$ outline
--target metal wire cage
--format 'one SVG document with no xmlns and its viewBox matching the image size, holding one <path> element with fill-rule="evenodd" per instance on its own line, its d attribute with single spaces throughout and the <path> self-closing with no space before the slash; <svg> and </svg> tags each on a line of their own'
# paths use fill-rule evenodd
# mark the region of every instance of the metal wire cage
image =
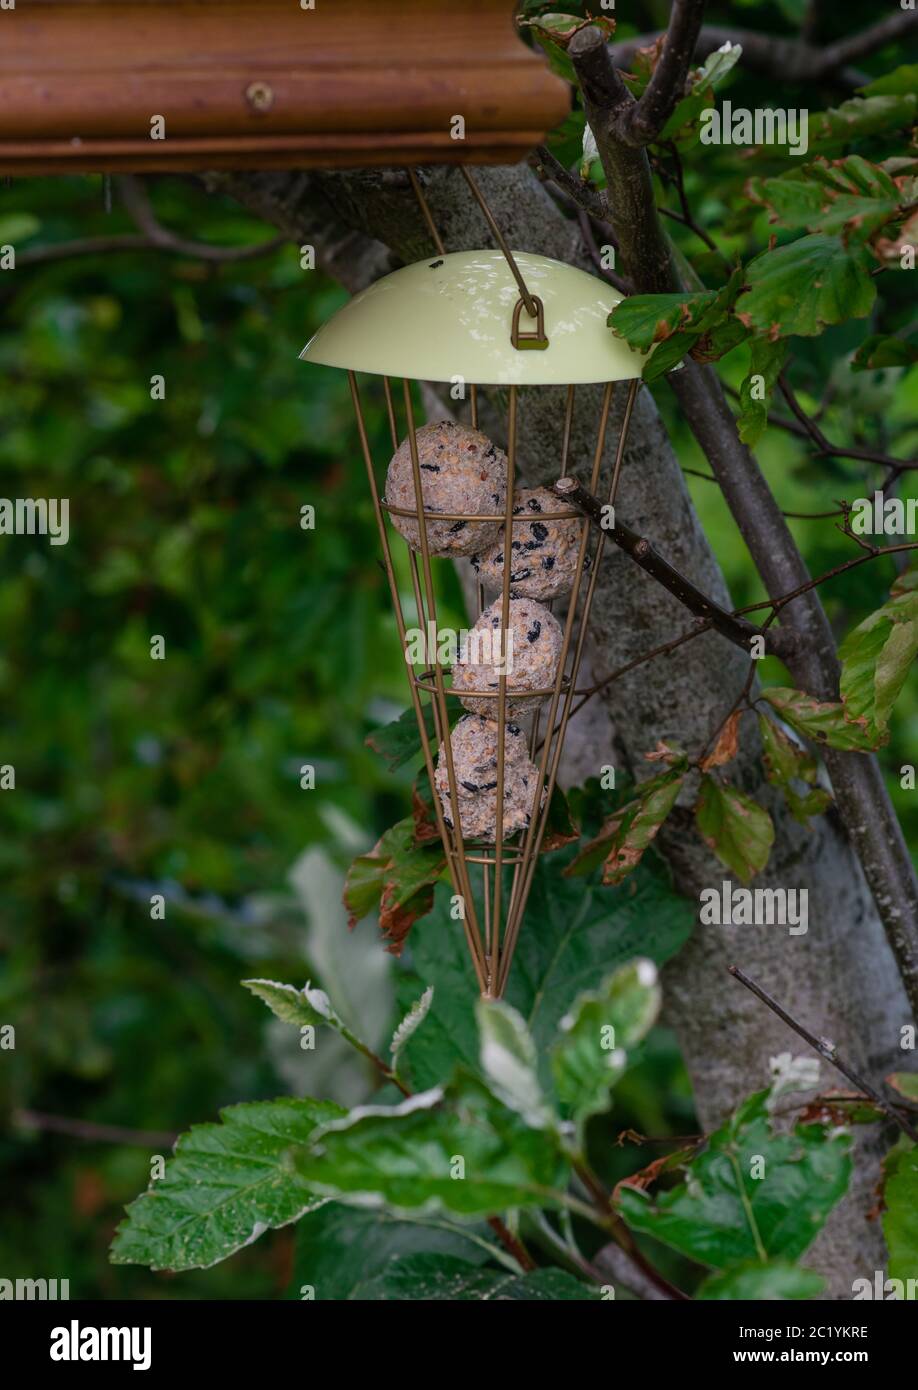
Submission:
<svg viewBox="0 0 918 1390">
<path fill-rule="evenodd" d="M 438 633 L 437 588 L 429 528 L 434 522 L 495 527 L 496 514 L 435 511 L 425 504 L 411 381 L 418 380 L 467 383 L 471 427 L 479 428 L 479 390 L 486 385 L 506 387 L 506 501 L 503 519 L 503 566 L 499 600 L 501 651 L 506 651 L 513 583 L 513 537 L 520 391 L 551 385 L 567 385 L 557 475 L 564 479 L 580 460 L 571 459 L 576 386 L 583 381 L 603 384 L 589 474 L 589 491 L 614 502 L 643 359 L 611 335 L 605 320 L 620 297 L 611 287 L 580 270 L 537 256 L 514 255 L 501 242 L 501 251 L 454 253 L 396 271 L 365 291 L 324 326 L 302 352 L 304 360 L 346 368 L 379 535 L 437 826 L 479 988 L 484 997 L 499 998 L 505 989 L 537 863 L 556 809 L 556 783 L 565 736 L 577 693 L 577 680 L 605 537 L 599 533 L 590 556 L 590 524 L 559 497 L 556 510 L 540 513 L 539 520 L 578 522 L 580 527 L 572 588 L 549 607 L 564 605 L 560 654 L 552 683 L 525 693 L 537 708 L 527 716 L 529 756 L 537 772 L 523 828 L 504 834 L 506 755 L 510 701 L 506 663 L 495 666 L 498 689 L 462 687 L 460 697 L 492 703 L 497 745 L 494 835 L 476 839 L 464 835 L 452 739 L 451 669 L 435 641 L 427 669 L 417 670 L 408 658 L 408 632 Z M 381 376 L 393 452 L 406 440 L 410 451 L 414 507 L 398 506 L 381 492 L 363 410 L 358 371 Z M 602 477 L 617 381 L 625 395 L 608 481 Z M 392 537 L 407 547 L 411 592 L 406 614 L 392 551 Z M 415 522 L 418 547 L 410 546 L 391 524 L 394 516 Z M 445 806 L 437 792 L 437 761 L 446 770 Z M 477 584 L 478 617 L 485 609 L 485 589 Z M 524 312 L 536 326 L 528 332 L 519 326 Z"/>
</svg>

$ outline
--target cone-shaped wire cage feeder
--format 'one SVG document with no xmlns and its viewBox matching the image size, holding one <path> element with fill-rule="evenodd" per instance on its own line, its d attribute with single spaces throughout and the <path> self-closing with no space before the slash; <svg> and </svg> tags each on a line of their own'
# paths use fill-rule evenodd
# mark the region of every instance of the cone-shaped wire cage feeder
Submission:
<svg viewBox="0 0 918 1390">
<path fill-rule="evenodd" d="M 454 892 L 461 901 L 461 921 L 482 996 L 499 997 L 504 991 L 538 860 L 550 822 L 563 743 L 577 692 L 578 673 L 605 537 L 600 532 L 592 549 L 589 521 L 559 498 L 553 510 L 539 512 L 538 522 L 577 523 L 564 591 L 551 600 L 562 635 L 549 678 L 521 695 L 513 676 L 511 600 L 520 596 L 514 577 L 514 535 L 523 520 L 513 511 L 517 468 L 519 395 L 522 389 L 567 386 L 557 476 L 564 479 L 578 462 L 570 458 L 576 386 L 587 383 L 604 385 L 589 465 L 589 491 L 613 504 L 644 358 L 610 333 L 607 316 L 622 297 L 604 281 L 547 257 L 509 251 L 475 183 L 466 175 L 502 249 L 439 254 L 391 273 L 359 294 L 320 329 L 300 355 L 305 361 L 347 370 L 388 580 L 437 823 Z M 431 530 L 447 522 L 456 531 L 501 525 L 502 581 L 492 609 L 501 618 L 482 684 L 455 691 L 464 705 L 487 711 L 491 780 L 470 787 L 491 824 L 469 834 L 469 784 L 461 775 L 451 730 L 454 667 L 441 661 L 440 642 L 432 643 L 428 668 L 417 672 L 408 654 L 408 632 L 438 633 L 435 570 L 439 559 Z M 501 512 L 437 510 L 424 495 L 424 477 L 411 391 L 411 381 L 463 383 L 468 388 L 471 427 L 478 430 L 479 387 L 504 387 L 507 402 L 506 499 Z M 381 377 L 393 451 L 406 441 L 411 461 L 412 505 L 398 506 L 379 484 L 386 472 L 372 456 L 357 373 Z M 414 613 L 406 615 L 393 561 L 392 540 L 408 547 Z M 522 773 L 513 772 L 515 804 L 507 802 L 509 745 L 516 747 L 528 722 L 528 759 Z M 603 469 L 616 389 L 626 394 L 610 469 Z M 411 178 L 436 243 L 443 248 L 417 183 Z M 478 583 L 478 618 L 486 607 L 485 587 Z M 526 707 L 525 717 L 507 717 L 519 703 Z M 400 534 L 414 524 L 409 542 Z M 528 803 L 520 814 L 520 789 Z"/>
</svg>

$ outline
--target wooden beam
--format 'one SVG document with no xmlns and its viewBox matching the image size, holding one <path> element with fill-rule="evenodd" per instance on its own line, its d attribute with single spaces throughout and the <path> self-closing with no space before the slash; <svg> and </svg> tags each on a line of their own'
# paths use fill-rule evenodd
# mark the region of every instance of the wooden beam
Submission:
<svg viewBox="0 0 918 1390">
<path fill-rule="evenodd" d="M 32 0 L 0 13 L 0 173 L 15 174 L 116 170 L 145 172 L 212 168 L 369 166 L 440 162 L 517 162 L 568 112 L 568 89 L 515 31 L 512 0 L 317 0 L 315 9 L 303 9 L 293 0 Z M 465 139 L 453 139 L 453 117 L 465 120 Z M 162 117 L 165 138 L 154 139 L 156 117 Z"/>
</svg>

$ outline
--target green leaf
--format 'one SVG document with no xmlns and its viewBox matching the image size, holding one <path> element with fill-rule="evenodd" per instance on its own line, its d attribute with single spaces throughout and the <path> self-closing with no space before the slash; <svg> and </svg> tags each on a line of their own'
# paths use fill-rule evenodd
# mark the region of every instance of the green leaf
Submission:
<svg viewBox="0 0 918 1390">
<path fill-rule="evenodd" d="M 918 652 L 918 591 L 906 588 L 894 592 L 890 599 L 849 634 L 838 649 L 842 664 L 840 692 L 849 718 L 865 722 L 869 734 L 877 743 L 888 739 L 888 723 L 894 705 Z"/>
<path fill-rule="evenodd" d="M 763 697 L 791 727 L 804 736 L 824 745 L 844 750 L 871 751 L 880 745 L 866 726 L 866 720 L 856 721 L 849 718 L 845 706 L 840 702 L 822 702 L 802 691 L 784 687 L 773 687 L 763 691 Z"/>
<path fill-rule="evenodd" d="M 366 1053 L 369 1047 L 347 1027 L 332 1006 L 326 993 L 307 984 L 302 990 L 297 990 L 294 986 L 267 980 L 251 979 L 242 981 L 245 988 L 262 1000 L 281 1021 L 300 1027 L 328 1025 L 359 1051 Z"/>
<path fill-rule="evenodd" d="M 868 315 L 877 294 L 869 273 L 873 263 L 866 249 L 858 246 L 846 247 L 838 236 L 810 235 L 761 254 L 748 264 L 746 276 L 749 292 L 742 297 L 737 315 L 746 326 L 770 337 L 791 335 L 816 336 L 827 326 Z"/>
<path fill-rule="evenodd" d="M 851 363 L 852 370 L 857 372 L 903 366 L 910 366 L 918 361 L 918 342 L 911 338 L 903 338 L 881 334 L 872 334 L 857 349 Z"/>
<path fill-rule="evenodd" d="M 885 1183 L 884 1189 L 885 1209 L 883 1215 L 883 1230 L 889 1252 L 888 1273 L 890 1277 L 905 1281 L 918 1278 L 918 1148 L 903 1136 L 884 1159 Z"/>
<path fill-rule="evenodd" d="M 420 1253 L 393 1259 L 377 1277 L 364 1285 L 361 1296 L 365 1300 L 448 1301 L 597 1301 L 602 1297 L 600 1289 L 586 1284 L 560 1269 L 547 1268 L 516 1275 L 509 1272 L 478 1268 L 462 1259 L 446 1255 Z"/>
<path fill-rule="evenodd" d="M 707 774 L 702 780 L 695 814 L 697 827 L 704 841 L 723 864 L 734 872 L 746 884 L 767 864 L 774 838 L 774 827 L 769 813 L 749 797 L 731 785 L 722 783 Z"/>
<path fill-rule="evenodd" d="M 221 1123 L 198 1125 L 178 1139 L 174 1156 L 167 1161 L 165 1175 L 129 1206 L 112 1245 L 111 1258 L 116 1264 L 141 1263 L 155 1270 L 181 1270 L 210 1267 L 258 1237 L 265 1230 L 294 1222 L 322 1201 L 291 1171 L 284 1158 L 293 1147 L 306 1144 L 318 1127 L 347 1113 L 334 1103 L 284 1097 L 275 1101 L 241 1104 L 221 1111 Z"/>
<path fill-rule="evenodd" d="M 818 776 L 818 767 L 815 757 L 804 747 L 796 743 L 773 721 L 760 712 L 758 722 L 763 748 L 763 761 L 768 781 L 781 789 L 793 816 L 802 824 L 807 824 L 810 816 L 822 813 L 832 800 L 831 793 L 825 789 L 813 786 Z M 796 781 L 804 783 L 812 789 L 804 794 L 799 793 L 792 784 Z"/>
<path fill-rule="evenodd" d="M 573 817 L 567 798 L 557 783 L 552 791 L 547 814 L 545 831 L 540 849 L 540 853 L 547 853 L 566 846 L 577 841 L 580 835 L 580 829 Z"/>
<path fill-rule="evenodd" d="M 394 1212 L 450 1212 L 462 1216 L 486 1215 L 513 1207 L 563 1205 L 569 1171 L 550 1129 L 533 1130 L 468 1072 L 459 1072 L 446 1089 L 437 1088 L 414 1096 L 395 1107 L 369 1106 L 355 1109 L 346 1117 L 322 1129 L 308 1149 L 298 1150 L 293 1159 L 299 1177 L 312 1190 L 333 1197 L 356 1199 L 363 1206 L 384 1206 Z"/>
<path fill-rule="evenodd" d="M 427 1016 L 433 1000 L 434 994 L 433 987 L 428 987 L 423 993 L 413 1004 L 395 1031 L 390 1048 L 393 1068 L 397 1068 L 397 1064 L 400 1053 Z"/>
<path fill-rule="evenodd" d="M 918 1102 L 918 1073 L 899 1072 L 891 1074 L 886 1078 L 887 1084 L 891 1086 L 907 1099 Z"/>
<path fill-rule="evenodd" d="M 376 908 L 379 913 L 380 929 L 390 942 L 389 950 L 398 955 L 414 922 L 429 912 L 433 902 L 433 888 L 444 872 L 446 861 L 440 842 L 417 844 L 415 817 L 407 817 L 387 830 L 370 853 L 355 858 L 348 871 L 345 883 L 344 900 L 351 926 Z"/>
<path fill-rule="evenodd" d="M 761 712 L 758 716 L 758 724 L 763 746 L 763 762 L 768 780 L 774 785 L 783 788 L 796 779 L 811 785 L 815 783 L 818 773 L 818 767 L 815 757 L 804 747 L 794 742 L 781 728 Z"/>
<path fill-rule="evenodd" d="M 494 1244 L 487 1227 L 464 1223 L 460 1226 L 443 1217 L 405 1220 L 381 1210 L 366 1210 L 327 1200 L 301 1220 L 296 1229 L 296 1258 L 290 1297 L 301 1298 L 311 1289 L 317 1301 L 362 1300 L 365 1286 L 382 1273 L 392 1260 L 420 1253 L 460 1258 L 467 1266 L 510 1259 Z"/>
<path fill-rule="evenodd" d="M 564 872 L 571 877 L 590 872 L 603 861 L 603 883 L 614 886 L 620 884 L 637 865 L 673 808 L 685 779 L 686 760 L 684 756 L 671 768 L 639 786 L 637 797 L 617 810 L 604 825 L 596 837 L 587 843 Z"/>
<path fill-rule="evenodd" d="M 651 960 L 639 959 L 608 976 L 595 991 L 582 993 L 560 1024 L 560 1036 L 552 1051 L 551 1062 L 558 1097 L 570 1109 L 579 1134 L 588 1117 L 608 1109 L 610 1089 L 623 1073 L 627 1065 L 627 1049 L 642 1039 L 653 1025 L 659 1012 L 661 997 L 656 968 Z"/>
<path fill-rule="evenodd" d="M 784 791 L 785 799 L 792 815 L 798 823 L 808 827 L 811 818 L 824 812 L 832 802 L 832 794 L 825 788 L 814 788 L 803 794 L 798 793 L 793 787 L 786 787 Z"/>
<path fill-rule="evenodd" d="M 754 447 L 767 427 L 769 407 L 777 380 L 786 360 L 788 345 L 786 339 L 771 340 L 754 337 L 751 347 L 749 372 L 740 385 L 740 412 L 738 423 L 740 438 L 750 447 Z M 757 376 L 762 380 L 753 381 Z"/>
<path fill-rule="evenodd" d="M 885 169 L 854 154 L 846 159 L 830 162 L 822 158 L 777 178 L 750 182 L 750 194 L 772 211 L 773 219 L 795 229 L 804 228 L 829 235 L 840 234 L 844 240 L 867 240 L 900 212 L 900 191 Z"/>
<path fill-rule="evenodd" d="M 821 1124 L 797 1124 L 791 1133 L 774 1133 L 767 1108 L 769 1090 L 754 1094 L 736 1110 L 724 1126 L 708 1139 L 704 1149 L 685 1164 L 686 1182 L 653 1198 L 624 1184 L 618 1188 L 618 1207 L 627 1224 L 635 1231 L 652 1236 L 702 1264 L 721 1271 L 743 1262 L 765 1263 L 776 1257 L 795 1262 L 806 1250 L 847 1188 L 851 1167 L 847 1135 L 830 1136 Z"/>
<path fill-rule="evenodd" d="M 914 95 L 918 89 L 918 64 L 903 64 L 881 77 L 873 80 L 867 85 L 857 90 L 862 96 L 887 95 Z"/>
<path fill-rule="evenodd" d="M 635 295 L 625 298 L 611 312 L 607 321 L 617 336 L 622 337 L 634 348 L 646 352 L 655 344 L 664 341 L 676 333 L 698 327 L 714 307 L 718 297 L 717 291 L 706 291 Z"/>
<path fill-rule="evenodd" d="M 697 1300 L 706 1301 L 723 1300 L 756 1301 L 804 1300 L 818 1297 L 824 1290 L 826 1281 L 820 1274 L 787 1261 L 776 1260 L 766 1263 L 748 1262 L 709 1276 L 694 1295 Z"/>
<path fill-rule="evenodd" d="M 550 1084 L 548 1056 L 559 1022 L 581 992 L 595 988 L 597 980 L 641 955 L 661 965 L 677 952 L 690 935 L 696 917 L 690 903 L 673 891 L 666 868 L 648 855 L 625 886 L 608 889 L 588 881 L 565 879 L 554 866 L 572 856 L 573 850 L 564 850 L 538 864 L 506 991 L 507 1001 L 520 1012 L 534 1038 L 545 1088 Z M 416 1084 L 427 1087 L 443 1080 L 457 1060 L 474 1070 L 479 1064 L 474 1009 L 479 993 L 460 925 L 450 917 L 450 890 L 444 884 L 438 888 L 434 910 L 413 941 L 413 964 L 421 980 L 436 987 L 436 1001 L 427 1024 L 406 1050 Z"/>
<path fill-rule="evenodd" d="M 918 114 L 918 98 L 914 91 L 902 93 L 897 92 L 875 93 L 867 88 L 868 95 L 849 99 L 836 108 L 821 112 L 810 112 L 808 123 L 808 146 L 812 154 L 829 152 L 870 136 L 883 135 L 906 129 L 913 125 Z"/>
<path fill-rule="evenodd" d="M 421 752 L 422 745 L 417 721 L 413 707 L 409 707 L 395 721 L 369 734 L 364 742 L 385 760 L 390 770 L 395 771 L 411 761 Z M 427 736 L 431 746 L 437 741 L 433 702 L 428 702 L 424 707 L 424 719 Z M 447 714 L 451 727 L 464 711 L 457 697 L 447 695 Z"/>
<path fill-rule="evenodd" d="M 481 1069 L 493 1094 L 507 1106 L 518 1113 L 532 1128 L 541 1128 L 552 1123 L 554 1118 L 546 1105 L 537 1074 L 535 1046 L 526 1024 L 518 1012 L 505 1002 L 479 999 L 476 1010 L 480 1039 L 480 1053 Z"/>
</svg>

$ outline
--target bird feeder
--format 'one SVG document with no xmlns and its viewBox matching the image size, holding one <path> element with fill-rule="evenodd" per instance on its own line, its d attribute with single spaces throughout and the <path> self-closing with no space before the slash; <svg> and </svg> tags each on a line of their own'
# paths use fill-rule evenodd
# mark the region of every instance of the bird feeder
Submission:
<svg viewBox="0 0 918 1390">
<path fill-rule="evenodd" d="M 463 170 L 501 248 L 445 253 L 416 180 L 412 179 L 440 252 L 396 271 L 361 292 L 321 327 L 300 355 L 306 361 L 347 371 L 400 641 L 405 651 L 410 629 L 438 633 L 436 571 L 456 536 L 462 553 L 471 553 L 475 528 L 491 538 L 489 568 L 479 562 L 478 625 L 498 629 L 497 657 L 446 664 L 436 642 L 426 668 L 419 671 L 406 659 L 411 697 L 450 879 L 462 905 L 464 929 L 482 996 L 502 995 L 549 821 L 605 537 L 559 498 L 539 506 L 536 536 L 567 534 L 564 593 L 543 603 L 525 597 L 528 585 L 516 560 L 540 549 L 523 538 L 534 517 L 515 509 L 519 397 L 525 390 L 567 386 L 557 474 L 588 464 L 589 490 L 613 503 L 644 358 L 609 332 L 607 317 L 622 297 L 604 281 L 548 257 L 509 250 L 470 174 Z M 507 408 L 505 486 L 488 495 L 488 507 L 446 506 L 430 480 L 443 472 L 433 458 L 455 458 L 455 440 L 480 461 L 484 491 L 491 487 L 498 450 L 479 434 L 479 390 L 500 387 Z M 468 385 L 470 429 L 457 436 L 455 424 L 417 427 L 410 384 L 422 381 Z M 387 480 L 371 452 L 358 375 L 381 378 L 393 450 L 402 469 L 394 486 L 394 459 Z M 585 383 L 603 384 L 591 460 L 570 457 L 576 387 Z M 413 602 L 402 604 L 392 546 L 407 544 Z M 603 466 L 615 390 L 626 396 L 608 478 Z M 520 635 L 519 614 L 523 613 L 523 672 L 509 659 L 510 637 Z M 551 647 L 539 663 L 528 647 L 534 636 Z M 477 778 L 468 777 L 468 744 L 477 742 Z M 486 605 L 485 569 L 498 596 Z M 465 708 L 452 730 L 457 694 Z"/>
</svg>

